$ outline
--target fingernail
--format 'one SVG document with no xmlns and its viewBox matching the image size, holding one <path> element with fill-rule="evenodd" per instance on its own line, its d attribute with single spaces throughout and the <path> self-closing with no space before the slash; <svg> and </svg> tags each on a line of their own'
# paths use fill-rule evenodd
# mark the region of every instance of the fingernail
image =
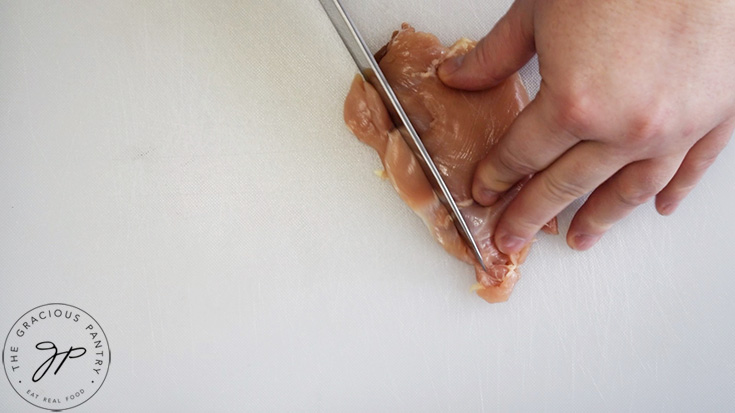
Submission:
<svg viewBox="0 0 735 413">
<path fill-rule="evenodd" d="M 465 55 L 461 55 L 446 60 L 445 62 L 441 64 L 439 68 L 439 72 L 440 76 L 447 76 L 451 75 L 459 69 L 464 61 Z"/>
<path fill-rule="evenodd" d="M 525 245 L 527 243 L 525 239 L 512 235 L 501 235 L 498 240 L 498 247 L 500 251 L 508 255 L 518 253 Z"/>
<path fill-rule="evenodd" d="M 598 241 L 601 236 L 596 236 L 585 234 L 578 234 L 573 237 L 573 248 L 577 250 L 582 251 L 586 250 L 590 248 Z"/>
<path fill-rule="evenodd" d="M 483 189 L 478 191 L 475 200 L 480 204 L 484 206 L 491 206 L 497 201 L 498 197 L 498 193 L 489 189 Z"/>
<path fill-rule="evenodd" d="M 678 204 L 674 203 L 671 203 L 661 206 L 660 211 L 661 214 L 666 216 L 671 214 L 675 211 L 678 206 Z"/>
</svg>

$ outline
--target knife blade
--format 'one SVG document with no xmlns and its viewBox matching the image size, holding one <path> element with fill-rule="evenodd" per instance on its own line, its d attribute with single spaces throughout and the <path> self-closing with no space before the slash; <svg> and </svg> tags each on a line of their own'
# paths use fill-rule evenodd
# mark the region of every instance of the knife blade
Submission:
<svg viewBox="0 0 735 413">
<path fill-rule="evenodd" d="M 477 243 L 471 233 L 467 224 L 449 190 L 444 180 L 398 99 L 385 77 L 357 28 L 339 0 L 320 0 L 321 4 L 365 79 L 377 90 L 393 119 L 394 123 L 408 145 L 416 156 L 425 174 L 432 185 L 440 200 L 444 204 L 460 234 L 473 252 L 482 269 L 487 271 Z"/>
</svg>

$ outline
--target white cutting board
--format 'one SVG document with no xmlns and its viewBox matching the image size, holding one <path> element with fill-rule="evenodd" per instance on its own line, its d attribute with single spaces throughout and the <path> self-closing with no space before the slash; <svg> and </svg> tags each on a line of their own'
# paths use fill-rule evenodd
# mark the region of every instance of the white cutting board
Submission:
<svg viewBox="0 0 735 413">
<path fill-rule="evenodd" d="M 40 2 L 0 1 L 0 333 L 3 337 L 20 315 L 43 303 L 62 302 L 80 307 L 96 318 L 108 336 L 113 361 L 101 391 L 75 411 L 256 411 L 268 410 L 447 411 L 569 410 L 708 411 L 735 409 L 735 250 L 735 146 L 731 144 L 674 216 L 664 219 L 648 204 L 617 226 L 589 253 L 569 251 L 563 237 L 541 236 L 523 269 L 523 276 L 508 304 L 489 305 L 470 292 L 474 271 L 445 254 L 389 185 L 372 174 L 381 165 L 372 150 L 356 141 L 342 123 L 342 101 L 356 69 L 317 1 Z M 510 1 L 344 0 L 373 48 L 378 48 L 404 19 L 450 43 L 460 36 L 481 37 L 501 15 Z M 36 412 L 1 379 L 0 411 Z M 537 82 L 533 65 L 522 72 L 534 94 Z M 574 207 L 559 216 L 565 232 Z"/>
</svg>

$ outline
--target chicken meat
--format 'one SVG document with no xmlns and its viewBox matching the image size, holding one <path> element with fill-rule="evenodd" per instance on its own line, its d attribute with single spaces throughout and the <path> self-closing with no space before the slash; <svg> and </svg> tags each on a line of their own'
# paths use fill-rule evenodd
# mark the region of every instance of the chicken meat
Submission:
<svg viewBox="0 0 735 413">
<path fill-rule="evenodd" d="M 522 185 L 513 187 L 492 207 L 484 207 L 473 200 L 471 189 L 473 174 L 478 163 L 498 141 L 529 100 L 528 95 L 517 72 L 494 88 L 477 92 L 461 91 L 447 87 L 437 78 L 436 68 L 449 57 L 468 53 L 477 43 L 464 38 L 449 47 L 444 47 L 434 35 L 417 31 L 405 22 L 399 31 L 394 32 L 391 41 L 376 54 L 376 59 L 448 186 L 481 251 L 487 270 L 483 270 L 458 232 L 449 214 L 437 196 L 414 155 L 393 123 L 377 91 L 359 75 L 355 77 L 344 104 L 344 118 L 347 125 L 358 138 L 376 150 L 382 161 L 385 175 L 406 204 L 421 217 L 435 239 L 452 255 L 474 266 L 477 282 L 473 288 L 479 296 L 489 302 L 501 302 L 507 300 L 520 276 L 518 266 L 525 260 L 530 244 L 517 255 L 505 255 L 494 246 L 492 234 L 499 217 Z M 557 233 L 555 218 L 543 229 L 547 232 Z"/>
</svg>

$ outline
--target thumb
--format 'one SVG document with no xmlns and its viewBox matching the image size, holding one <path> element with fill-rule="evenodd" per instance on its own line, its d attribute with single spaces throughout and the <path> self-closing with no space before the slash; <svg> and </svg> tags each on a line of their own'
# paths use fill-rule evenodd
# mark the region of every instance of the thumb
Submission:
<svg viewBox="0 0 735 413">
<path fill-rule="evenodd" d="M 475 48 L 465 55 L 455 57 L 447 60 L 438 68 L 438 76 L 447 86 L 468 90 L 479 90 L 488 88 L 496 85 L 521 68 L 535 54 L 535 48 L 533 30 L 533 0 L 516 0 L 506 14 L 498 21 L 489 34 L 479 41 Z"/>
</svg>

